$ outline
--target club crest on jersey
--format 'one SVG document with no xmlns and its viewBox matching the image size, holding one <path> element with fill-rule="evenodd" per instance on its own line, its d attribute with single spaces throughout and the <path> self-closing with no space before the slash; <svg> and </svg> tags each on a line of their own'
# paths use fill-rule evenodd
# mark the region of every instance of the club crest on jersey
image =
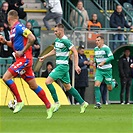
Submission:
<svg viewBox="0 0 133 133">
<path fill-rule="evenodd" d="M 59 42 L 55 42 L 55 47 L 63 48 L 64 46 L 64 44 Z"/>
</svg>

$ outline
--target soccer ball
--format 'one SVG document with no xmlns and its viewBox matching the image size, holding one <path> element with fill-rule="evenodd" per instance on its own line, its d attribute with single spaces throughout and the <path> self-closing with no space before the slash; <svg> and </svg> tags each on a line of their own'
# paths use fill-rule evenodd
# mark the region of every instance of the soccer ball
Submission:
<svg viewBox="0 0 133 133">
<path fill-rule="evenodd" d="M 15 100 L 10 100 L 8 104 L 8 108 L 12 110 L 14 110 L 17 103 L 17 101 Z"/>
</svg>

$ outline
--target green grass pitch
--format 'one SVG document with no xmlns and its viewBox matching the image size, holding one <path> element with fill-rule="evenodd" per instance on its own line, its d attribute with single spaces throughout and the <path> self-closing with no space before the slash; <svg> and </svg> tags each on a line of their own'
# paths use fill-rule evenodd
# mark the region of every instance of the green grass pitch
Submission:
<svg viewBox="0 0 133 133">
<path fill-rule="evenodd" d="M 112 105 L 103 105 L 103 109 L 94 109 L 93 106 L 95 105 L 89 105 L 85 113 L 84 114 L 80 114 L 80 106 L 76 105 L 66 106 L 61 106 L 61 107 L 58 112 L 54 113 L 53 117 L 51 119 L 47 120 L 46 121 L 47 114 L 46 116 L 46 111 L 44 106 L 25 106 L 22 111 L 16 114 L 13 114 L 12 111 L 5 106 L 0 106 L 0 133 L 8 132 L 11 133 L 17 133 L 21 132 L 26 133 L 42 133 L 94 133 L 133 133 L 133 109 L 132 105 L 131 105 L 110 104 Z"/>
</svg>

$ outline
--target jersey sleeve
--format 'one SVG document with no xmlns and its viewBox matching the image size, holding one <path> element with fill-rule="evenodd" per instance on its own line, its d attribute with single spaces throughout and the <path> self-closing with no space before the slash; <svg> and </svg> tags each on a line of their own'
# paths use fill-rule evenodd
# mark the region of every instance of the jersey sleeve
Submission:
<svg viewBox="0 0 133 133">
<path fill-rule="evenodd" d="M 106 49 L 107 54 L 108 58 L 109 56 L 113 56 L 113 54 L 108 46 Z"/>
<path fill-rule="evenodd" d="M 108 46 L 106 50 L 108 58 L 106 59 L 106 63 L 107 63 L 111 62 L 114 58 L 113 54 Z"/>
<path fill-rule="evenodd" d="M 70 50 L 72 50 L 70 49 L 74 46 L 73 43 L 69 40 L 65 40 L 65 42 L 64 43 L 66 47 Z"/>
<path fill-rule="evenodd" d="M 17 30 L 18 34 L 20 34 L 27 38 L 28 35 L 31 34 L 31 31 L 24 26 L 25 25 L 19 24 L 17 27 L 16 32 Z"/>
</svg>

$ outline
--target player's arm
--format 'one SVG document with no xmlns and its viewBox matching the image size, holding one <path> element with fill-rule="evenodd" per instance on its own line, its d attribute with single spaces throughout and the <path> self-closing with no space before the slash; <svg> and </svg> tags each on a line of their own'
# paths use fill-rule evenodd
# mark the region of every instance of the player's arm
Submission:
<svg viewBox="0 0 133 133">
<path fill-rule="evenodd" d="M 78 65 L 78 53 L 75 47 L 73 46 L 70 50 L 73 52 L 74 56 L 74 63 L 75 69 L 78 74 L 80 74 L 81 70 L 79 66 Z"/>
<path fill-rule="evenodd" d="M 113 59 L 114 61 L 114 57 L 113 54 L 110 49 L 109 47 L 107 50 L 107 53 L 108 57 L 105 62 L 106 63 L 108 63 L 112 61 Z"/>
<path fill-rule="evenodd" d="M 109 56 L 106 60 L 105 63 L 108 63 L 112 61 L 113 59 L 114 61 L 114 56 L 113 55 Z"/>
<path fill-rule="evenodd" d="M 24 36 L 28 39 L 27 42 L 27 43 L 23 49 L 24 50 L 18 51 L 16 51 L 16 56 L 18 56 L 18 57 L 23 55 L 29 48 L 30 46 L 34 44 L 35 38 L 35 37 L 30 30 L 26 28 L 23 33 L 23 37 Z"/>
<path fill-rule="evenodd" d="M 10 47 L 12 47 L 12 42 L 10 41 L 8 41 L 5 39 L 4 38 L 1 34 L 0 37 L 0 43 L 5 44 Z"/>
<path fill-rule="evenodd" d="M 54 49 L 47 54 L 41 57 L 38 57 L 40 62 L 41 61 L 42 61 L 48 57 L 51 56 L 55 55 L 56 53 L 55 49 Z"/>
</svg>

